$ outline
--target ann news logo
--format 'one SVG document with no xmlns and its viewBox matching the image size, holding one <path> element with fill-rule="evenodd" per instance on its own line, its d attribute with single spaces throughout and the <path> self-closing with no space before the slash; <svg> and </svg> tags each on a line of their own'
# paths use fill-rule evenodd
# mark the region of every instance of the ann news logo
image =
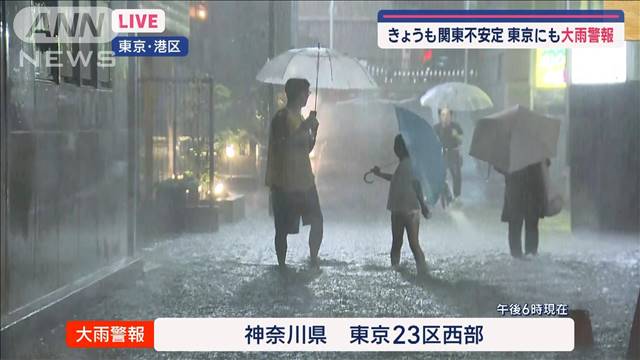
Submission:
<svg viewBox="0 0 640 360">
<path fill-rule="evenodd" d="M 31 55 L 20 49 L 19 62 L 21 67 L 28 63 L 35 67 L 42 63 L 40 58 L 44 56 L 45 67 L 62 67 L 65 58 L 73 67 L 80 63 L 84 66 L 89 66 L 94 56 L 98 67 L 115 67 L 115 56 L 122 56 L 111 49 L 97 51 L 80 49 L 73 51 L 69 49 L 65 51 L 59 51 L 54 44 L 95 44 L 112 42 L 118 33 L 136 32 L 141 33 L 162 33 L 165 29 L 165 14 L 163 9 L 119 9 L 113 10 L 107 7 L 98 6 L 80 7 L 54 7 L 32 6 L 21 9 L 14 18 L 13 26 L 16 37 L 25 42 L 39 45 L 40 49 Z"/>
<path fill-rule="evenodd" d="M 98 67 L 105 68 L 115 67 L 115 60 L 112 51 L 106 50 L 97 51 L 91 50 L 78 50 L 74 52 L 69 48 L 65 51 L 59 50 L 55 44 L 90 43 L 102 43 L 109 42 L 116 35 L 112 32 L 111 21 L 112 10 L 106 7 L 52 7 L 32 6 L 21 9 L 14 18 L 13 28 L 16 35 L 21 41 L 38 45 L 37 50 L 31 55 L 21 49 L 19 55 L 19 63 L 22 68 L 26 63 L 34 67 L 44 63 L 45 67 L 62 67 L 66 61 L 73 66 L 80 64 L 85 67 L 90 66 L 94 58 Z"/>
<path fill-rule="evenodd" d="M 14 18 L 14 30 L 19 39 L 28 43 L 47 44 L 60 43 L 102 43 L 111 41 L 115 35 L 111 28 L 111 20 L 112 10 L 106 7 L 47 7 L 33 6 L 21 9 Z"/>
</svg>

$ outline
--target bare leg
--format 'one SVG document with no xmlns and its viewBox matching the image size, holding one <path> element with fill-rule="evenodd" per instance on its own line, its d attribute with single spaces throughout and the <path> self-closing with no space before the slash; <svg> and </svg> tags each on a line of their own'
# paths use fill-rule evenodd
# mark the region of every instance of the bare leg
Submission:
<svg viewBox="0 0 640 360">
<path fill-rule="evenodd" d="M 509 240 L 510 252 L 513 257 L 522 257 L 522 248 L 521 241 L 522 227 L 524 219 L 521 216 L 516 219 L 511 219 L 509 222 L 509 227 L 508 234 Z"/>
<path fill-rule="evenodd" d="M 451 168 L 451 171 L 453 182 L 454 191 L 453 189 L 454 196 L 456 198 L 458 198 L 461 194 L 462 181 L 461 168 L 458 164 L 454 164 Z"/>
<path fill-rule="evenodd" d="M 525 254 L 537 255 L 538 250 L 539 236 L 538 225 L 539 219 L 536 217 L 529 217 L 525 219 Z"/>
<path fill-rule="evenodd" d="M 311 222 L 310 229 L 309 238 L 310 260 L 314 266 L 318 266 L 318 255 L 319 251 L 323 238 L 323 217 L 318 217 Z"/>
<path fill-rule="evenodd" d="M 399 265 L 401 248 L 402 247 L 404 231 L 404 225 L 402 215 L 397 213 L 392 213 L 391 217 L 392 233 L 392 246 L 390 255 L 391 257 L 391 265 L 396 268 Z"/>
<path fill-rule="evenodd" d="M 419 241 L 419 229 L 420 219 L 418 213 L 407 214 L 408 220 L 406 223 L 408 238 L 410 247 L 415 259 L 416 263 L 417 271 L 419 275 L 426 273 L 426 263 L 424 254 L 420 246 Z"/>
<path fill-rule="evenodd" d="M 453 197 L 458 198 L 461 194 L 461 171 L 462 159 L 460 154 L 458 150 L 450 150 L 445 153 L 445 161 L 448 169 L 451 175 L 453 188 Z"/>
<path fill-rule="evenodd" d="M 283 269 L 286 265 L 287 241 L 287 236 L 286 232 L 276 232 L 275 241 L 275 247 L 278 263 L 278 265 Z"/>
</svg>

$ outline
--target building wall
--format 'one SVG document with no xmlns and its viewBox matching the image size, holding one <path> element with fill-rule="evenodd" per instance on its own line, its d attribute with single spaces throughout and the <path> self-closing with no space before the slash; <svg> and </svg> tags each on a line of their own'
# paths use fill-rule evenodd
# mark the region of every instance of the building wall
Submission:
<svg viewBox="0 0 640 360">
<path fill-rule="evenodd" d="M 6 87 L 3 120 L 6 126 L 1 138 L 6 147 L 1 167 L 7 179 L 3 184 L 3 203 L 7 207 L 2 219 L 3 233 L 2 314 L 4 323 L 6 315 L 53 291 L 71 283 L 127 256 L 127 148 L 128 108 L 132 106 L 127 85 L 128 59 L 118 59 L 116 67 L 109 70 L 98 69 L 95 64 L 86 70 L 65 65 L 56 76 L 43 67 L 35 67 L 26 62 L 20 67 L 19 50 L 34 54 L 34 45 L 21 42 L 13 33 L 12 20 L 19 9 L 32 5 L 28 0 L 4 3 L 8 34 L 7 73 L 2 79 Z M 123 2 L 112 2 L 115 7 Z"/>
<path fill-rule="evenodd" d="M 570 151 L 569 158 L 571 169 L 571 193 L 572 229 L 584 231 L 622 232 L 636 235 L 640 233 L 640 173 L 638 166 L 640 159 L 640 121 L 638 117 L 640 105 L 637 100 L 640 96 L 640 80 L 615 84 L 572 85 L 570 91 Z"/>
<path fill-rule="evenodd" d="M 377 45 L 377 14 L 379 9 L 392 8 L 390 1 L 376 1 L 372 2 L 360 1 L 334 1 L 334 25 L 333 48 L 354 57 L 371 60 L 375 59 L 380 62 L 387 56 L 391 55 L 392 51 L 379 49 Z M 298 3 L 297 11 L 298 25 L 296 47 L 316 46 L 318 41 L 324 47 L 329 47 L 330 39 L 329 6 L 329 1 L 304 1 Z"/>
</svg>

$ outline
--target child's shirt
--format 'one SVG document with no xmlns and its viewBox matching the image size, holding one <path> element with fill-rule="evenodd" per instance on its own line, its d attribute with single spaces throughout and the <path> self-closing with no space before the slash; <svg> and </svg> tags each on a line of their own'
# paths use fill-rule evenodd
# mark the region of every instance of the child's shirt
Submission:
<svg viewBox="0 0 640 360">
<path fill-rule="evenodd" d="M 420 210 L 420 205 L 413 183 L 416 180 L 413 174 L 410 159 L 407 157 L 401 160 L 392 177 L 389 192 L 387 204 L 387 209 L 393 212 L 410 212 Z"/>
</svg>

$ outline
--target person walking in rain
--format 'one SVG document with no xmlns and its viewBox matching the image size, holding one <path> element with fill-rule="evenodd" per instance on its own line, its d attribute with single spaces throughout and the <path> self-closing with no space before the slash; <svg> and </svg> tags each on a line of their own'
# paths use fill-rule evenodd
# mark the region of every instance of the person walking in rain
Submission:
<svg viewBox="0 0 640 360">
<path fill-rule="evenodd" d="M 550 162 L 548 159 L 544 162 L 530 165 L 520 170 L 507 174 L 496 168 L 497 171 L 502 172 L 505 177 L 505 187 L 504 202 L 501 220 L 508 223 L 508 236 L 511 256 L 518 258 L 522 257 L 522 228 L 524 222 L 525 232 L 525 254 L 537 255 L 539 240 L 538 224 L 540 219 L 544 217 L 547 197 L 542 166 L 549 166 Z"/>
<path fill-rule="evenodd" d="M 434 130 L 438 136 L 443 147 L 443 154 L 446 166 L 451 174 L 453 185 L 453 191 L 454 201 L 458 200 L 461 194 L 462 184 L 461 167 L 462 169 L 462 157 L 459 148 L 461 146 L 463 133 L 462 129 L 458 123 L 452 120 L 453 112 L 445 106 L 439 110 L 439 123 L 434 126 Z"/>
<path fill-rule="evenodd" d="M 310 93 L 309 89 L 310 85 L 306 79 L 292 78 L 285 83 L 285 92 L 287 99 L 287 103 L 285 107 L 277 112 L 271 122 L 269 138 L 266 178 L 266 184 L 271 191 L 275 230 L 275 247 L 278 263 L 280 270 L 286 270 L 287 235 L 299 233 L 299 225 L 301 217 L 304 225 L 310 225 L 309 243 L 310 255 L 310 266 L 315 269 L 319 269 L 318 253 L 323 237 L 323 218 L 309 156 L 314 147 L 319 123 L 314 112 L 305 120 L 300 111 L 306 104 Z"/>
<path fill-rule="evenodd" d="M 398 268 L 400 259 L 400 254 L 405 230 L 406 230 L 410 248 L 415 258 L 417 270 L 419 276 L 426 274 L 427 268 L 424 254 L 419 243 L 420 211 L 427 220 L 431 215 L 429 209 L 425 203 L 419 181 L 414 177 L 408 152 L 403 137 L 399 134 L 395 137 L 394 146 L 394 151 L 400 161 L 393 175 L 381 172 L 380 167 L 376 166 L 370 171 L 375 175 L 391 182 L 388 196 L 387 209 L 391 211 L 392 239 L 392 246 L 390 255 L 392 267 Z"/>
</svg>

